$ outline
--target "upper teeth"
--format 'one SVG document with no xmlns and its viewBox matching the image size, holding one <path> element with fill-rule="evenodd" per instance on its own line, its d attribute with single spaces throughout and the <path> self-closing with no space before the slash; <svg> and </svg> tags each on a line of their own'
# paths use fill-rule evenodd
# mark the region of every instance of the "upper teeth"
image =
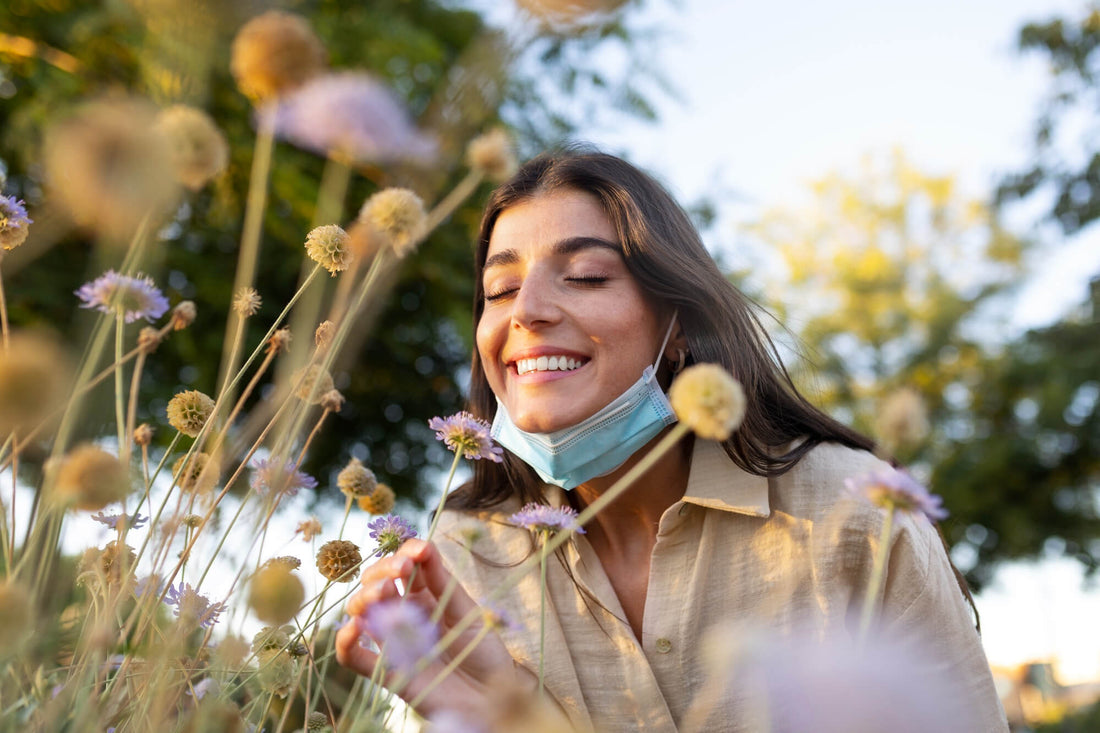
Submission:
<svg viewBox="0 0 1100 733">
<path fill-rule="evenodd" d="M 576 369 L 584 363 L 580 361 L 563 355 L 561 356 L 541 356 L 537 358 L 522 359 L 516 360 L 516 366 L 518 374 L 522 375 L 533 371 L 542 371 L 559 370 L 564 371 Z"/>
</svg>

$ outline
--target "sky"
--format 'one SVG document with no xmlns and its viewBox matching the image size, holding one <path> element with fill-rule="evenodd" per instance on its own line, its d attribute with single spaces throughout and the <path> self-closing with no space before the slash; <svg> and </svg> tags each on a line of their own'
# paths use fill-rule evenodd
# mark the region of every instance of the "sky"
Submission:
<svg viewBox="0 0 1100 733">
<path fill-rule="evenodd" d="M 636 163 L 656 174 L 685 202 L 709 194 L 719 205 L 718 239 L 732 240 L 728 233 L 772 205 L 797 205 L 806 192 L 806 183 L 829 172 L 852 170 L 863 156 L 903 148 L 909 160 L 931 174 L 956 174 L 965 193 L 981 197 L 991 191 L 998 176 L 1027 161 L 1034 116 L 1043 95 L 1046 71 L 1039 57 L 1021 57 L 1015 50 L 1016 32 L 1022 24 L 1059 14 L 1078 15 L 1084 3 L 1055 0 L 930 0 L 920 3 L 845 0 L 766 3 L 735 0 L 650 0 L 638 21 L 664 30 L 654 61 L 677 89 L 677 98 L 658 96 L 659 123 L 627 122 L 584 132 L 590 142 L 624 152 Z M 986 651 L 993 664 L 1007 666 L 1033 660 L 1055 659 L 1060 681 L 1072 683 L 1100 677 L 1100 590 L 1084 588 L 1079 566 L 1073 560 L 1007 564 L 978 600 Z M 1057 255 L 1035 263 L 1012 319 L 1018 328 L 1048 324 L 1085 299 L 1089 277 L 1100 275 L 1100 235 L 1088 230 L 1080 237 L 1055 243 Z M 1014 224 L 1029 233 L 1027 217 Z"/>
</svg>

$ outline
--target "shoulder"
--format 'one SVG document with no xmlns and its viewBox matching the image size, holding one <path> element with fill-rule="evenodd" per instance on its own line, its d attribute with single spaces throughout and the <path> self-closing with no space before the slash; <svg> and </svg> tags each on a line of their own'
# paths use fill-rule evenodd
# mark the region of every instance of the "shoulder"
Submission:
<svg viewBox="0 0 1100 733">
<path fill-rule="evenodd" d="M 815 446 L 787 472 L 770 478 L 773 501 L 778 509 L 799 515 L 810 516 L 831 512 L 840 504 L 849 502 L 853 498 L 845 485 L 846 480 L 872 472 L 890 468 L 888 464 L 867 451 L 832 442 L 824 442 Z"/>
</svg>

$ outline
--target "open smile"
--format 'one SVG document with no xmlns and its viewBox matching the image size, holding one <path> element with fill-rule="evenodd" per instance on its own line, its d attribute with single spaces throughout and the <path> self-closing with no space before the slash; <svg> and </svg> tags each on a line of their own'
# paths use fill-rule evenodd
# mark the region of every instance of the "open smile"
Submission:
<svg viewBox="0 0 1100 733">
<path fill-rule="evenodd" d="M 563 355 L 550 355 L 516 360 L 514 363 L 518 376 L 534 372 L 557 371 L 572 371 L 584 365 L 587 360 Z"/>
</svg>

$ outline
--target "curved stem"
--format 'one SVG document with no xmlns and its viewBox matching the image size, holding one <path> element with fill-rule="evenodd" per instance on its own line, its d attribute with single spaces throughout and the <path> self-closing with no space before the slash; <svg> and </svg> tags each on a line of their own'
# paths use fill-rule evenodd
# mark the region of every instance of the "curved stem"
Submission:
<svg viewBox="0 0 1100 733">
<path fill-rule="evenodd" d="M 435 512 L 430 526 L 428 532 L 425 537 L 425 541 L 430 541 L 434 535 L 437 526 L 458 465 L 462 457 L 462 451 L 456 450 L 443 492 Z"/>
<path fill-rule="evenodd" d="M 872 621 L 877 598 L 884 579 L 886 562 L 890 551 L 890 538 L 895 510 L 891 507 L 886 513 L 880 534 L 873 565 L 871 577 L 868 583 L 861 612 L 857 638 L 857 642 L 860 646 L 865 643 Z"/>
</svg>

